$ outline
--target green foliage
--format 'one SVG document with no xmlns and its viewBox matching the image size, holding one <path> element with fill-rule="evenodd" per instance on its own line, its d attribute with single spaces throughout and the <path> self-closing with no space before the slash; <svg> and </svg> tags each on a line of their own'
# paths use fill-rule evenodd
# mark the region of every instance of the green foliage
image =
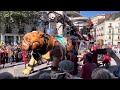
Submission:
<svg viewBox="0 0 120 90">
<path fill-rule="evenodd" d="M 18 34 L 20 34 L 22 32 L 22 28 L 23 28 L 25 24 L 32 24 L 32 26 L 36 26 L 40 23 L 38 23 L 38 18 L 39 20 L 40 16 L 34 13 L 36 11 L 0 11 L 0 22 L 2 22 L 7 26 L 5 27 L 11 26 L 9 27 L 14 27 L 14 25 L 17 25 L 19 30 Z"/>
<path fill-rule="evenodd" d="M 31 24 L 36 24 L 37 26 L 37 22 L 34 23 L 33 19 L 39 19 L 39 16 L 35 15 L 34 12 L 35 11 L 0 11 L 0 21 L 6 23 L 4 24 L 9 24 L 14 23 L 18 25 L 22 23 Z"/>
</svg>

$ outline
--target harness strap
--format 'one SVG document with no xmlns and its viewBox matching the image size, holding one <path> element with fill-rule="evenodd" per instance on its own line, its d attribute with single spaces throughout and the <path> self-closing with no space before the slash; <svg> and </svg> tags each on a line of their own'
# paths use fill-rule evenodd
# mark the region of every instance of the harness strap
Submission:
<svg viewBox="0 0 120 90">
<path fill-rule="evenodd" d="M 29 67 L 33 68 L 34 65 L 32 65 L 28 64 Z"/>
</svg>

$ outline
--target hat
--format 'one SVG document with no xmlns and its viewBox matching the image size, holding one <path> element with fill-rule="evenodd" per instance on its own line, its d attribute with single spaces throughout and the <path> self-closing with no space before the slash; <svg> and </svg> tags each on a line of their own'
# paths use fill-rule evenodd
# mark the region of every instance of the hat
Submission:
<svg viewBox="0 0 120 90">
<path fill-rule="evenodd" d="M 61 69 L 65 72 L 72 72 L 74 69 L 74 63 L 72 61 L 68 60 L 64 60 L 60 62 L 59 65 L 60 69 Z"/>
<path fill-rule="evenodd" d="M 4 73 L 0 73 L 0 79 L 14 79 L 14 77 L 11 73 L 7 72 L 2 72 Z"/>
</svg>

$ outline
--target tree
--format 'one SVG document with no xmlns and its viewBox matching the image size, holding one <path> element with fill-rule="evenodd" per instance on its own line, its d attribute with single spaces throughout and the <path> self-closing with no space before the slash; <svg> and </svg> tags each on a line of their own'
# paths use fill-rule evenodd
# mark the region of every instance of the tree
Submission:
<svg viewBox="0 0 120 90">
<path fill-rule="evenodd" d="M 20 39 L 20 34 L 24 34 L 24 28 L 25 24 L 32 24 L 33 27 L 37 26 L 39 22 L 38 23 L 39 15 L 35 14 L 35 11 L 0 11 L 0 24 L 1 22 L 5 24 L 6 29 L 13 28 L 14 28 L 15 25 L 17 25 L 19 32 L 18 30 L 19 37 L 19 41 Z M 7 32 L 11 33 L 11 31 L 7 30 Z"/>
<path fill-rule="evenodd" d="M 6 25 L 11 25 L 9 26 L 14 27 L 14 25 L 17 25 L 19 30 L 21 29 L 23 24 L 32 24 L 36 26 L 38 25 L 37 19 L 38 20 L 39 19 L 39 15 L 37 15 L 33 12 L 35 11 L 0 11 L 0 21 L 4 23 Z"/>
</svg>

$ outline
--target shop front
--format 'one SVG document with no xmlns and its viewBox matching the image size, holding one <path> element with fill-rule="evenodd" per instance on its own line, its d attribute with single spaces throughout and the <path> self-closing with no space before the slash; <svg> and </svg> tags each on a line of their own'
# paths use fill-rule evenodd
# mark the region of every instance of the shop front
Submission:
<svg viewBox="0 0 120 90">
<path fill-rule="evenodd" d="M 0 39 L 0 43 L 6 43 L 13 44 L 17 44 L 21 42 L 23 37 L 23 35 L 19 35 L 9 34 L 1 34 Z M 19 37 L 20 37 L 20 38 L 19 39 Z"/>
</svg>

